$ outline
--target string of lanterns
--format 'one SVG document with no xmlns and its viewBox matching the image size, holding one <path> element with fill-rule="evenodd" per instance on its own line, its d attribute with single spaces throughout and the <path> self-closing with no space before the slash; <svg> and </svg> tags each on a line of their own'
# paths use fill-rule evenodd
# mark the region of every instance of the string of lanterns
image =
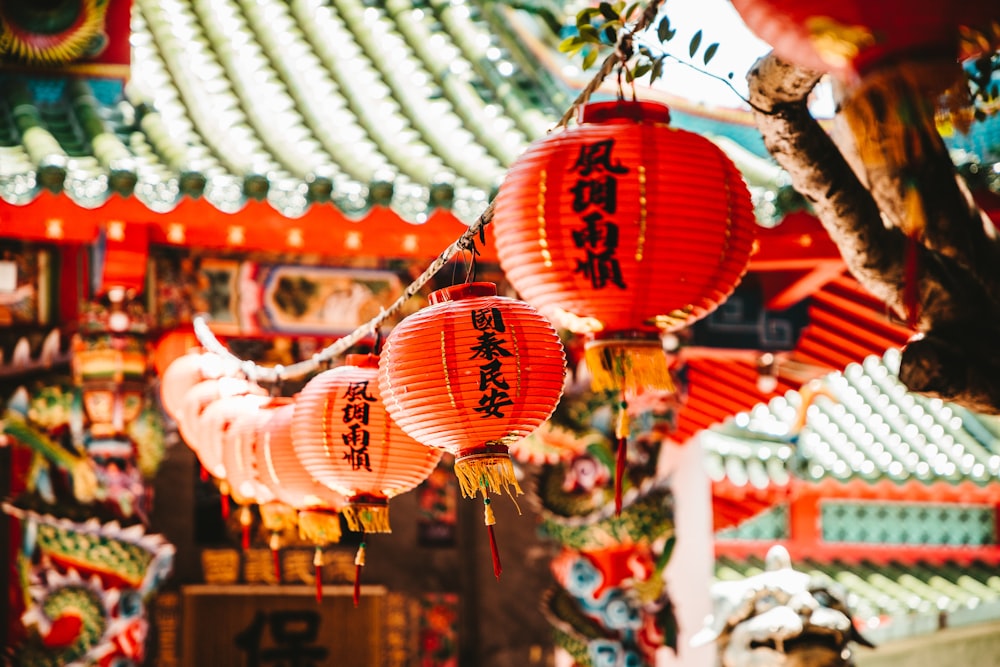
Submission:
<svg viewBox="0 0 1000 667">
<path fill-rule="evenodd" d="M 355 561 L 355 605 L 368 534 L 390 532 L 388 500 L 415 487 L 430 475 L 444 451 L 455 455 L 455 471 L 464 497 L 482 496 L 495 576 L 501 573 L 490 494 L 521 494 L 508 448 L 547 421 L 560 400 L 566 377 L 566 355 L 555 325 L 584 338 L 595 389 L 616 395 L 618 452 L 615 508 L 619 513 L 629 433 L 627 402 L 646 391 L 672 391 L 669 365 L 659 337 L 706 316 L 728 297 L 745 273 L 754 244 L 755 221 L 750 196 L 735 165 L 708 139 L 669 126 L 669 110 L 659 103 L 618 101 L 581 105 L 579 123 L 537 141 L 515 162 L 497 196 L 480 218 L 378 317 L 302 363 L 268 368 L 236 357 L 216 339 L 203 318 L 195 318 L 195 333 L 207 351 L 184 356 L 164 372 L 163 403 L 206 470 L 242 508 L 256 500 L 273 539 L 295 516 L 301 536 L 315 545 L 317 597 L 321 596 L 322 547 L 340 539 L 340 518 L 363 537 Z M 348 355 L 343 365 L 319 372 L 397 312 L 460 250 L 474 248 L 474 239 L 490 221 L 495 225 L 500 266 L 523 300 L 498 296 L 495 283 L 472 282 L 432 292 L 429 305 L 396 324 L 375 355 Z M 269 397 L 259 384 L 317 372 L 294 398 Z"/>
</svg>

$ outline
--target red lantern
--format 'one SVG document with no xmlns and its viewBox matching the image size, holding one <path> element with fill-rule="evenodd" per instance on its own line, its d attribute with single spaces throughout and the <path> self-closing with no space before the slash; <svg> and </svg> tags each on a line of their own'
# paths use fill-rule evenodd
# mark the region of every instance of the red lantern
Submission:
<svg viewBox="0 0 1000 667">
<path fill-rule="evenodd" d="M 379 385 L 388 413 L 408 435 L 425 445 L 442 449 L 456 455 L 455 468 L 464 497 L 474 497 L 479 490 L 483 493 L 498 577 L 499 568 L 492 536 L 493 519 L 488 492 L 520 492 L 507 446 L 532 432 L 551 415 L 559 401 L 565 378 L 565 356 L 562 344 L 550 322 L 525 302 L 497 296 L 494 283 L 472 283 L 432 292 L 429 306 L 405 318 L 388 336 L 380 358 Z"/>
<path fill-rule="evenodd" d="M 295 408 L 295 399 L 275 399 L 273 409 L 261 410 L 260 436 L 256 442 L 255 453 L 260 481 L 282 502 L 298 510 L 298 521 L 300 537 L 315 544 L 314 562 L 316 577 L 316 595 L 318 601 L 322 596 L 321 568 L 323 563 L 322 550 L 324 546 L 339 541 L 341 536 L 339 510 L 344 504 L 344 498 L 315 479 L 303 465 L 296 452 L 292 442 L 291 426 Z"/>
<path fill-rule="evenodd" d="M 224 465 L 223 452 L 224 444 L 231 426 L 238 418 L 256 413 L 259 407 L 268 401 L 268 397 L 254 394 L 241 394 L 220 398 L 207 404 L 197 417 L 191 430 L 192 436 L 188 444 L 196 453 L 203 467 L 215 478 L 228 481 L 227 471 Z"/>
<path fill-rule="evenodd" d="M 391 532 L 388 509 L 388 499 L 414 488 L 430 475 L 440 459 L 442 453 L 425 447 L 403 432 L 387 414 L 378 384 L 378 357 L 374 355 L 348 355 L 343 366 L 323 372 L 311 379 L 298 395 L 292 423 L 292 440 L 300 461 L 313 477 L 345 496 L 348 502 L 341 510 L 351 530 L 363 532 Z"/>
<path fill-rule="evenodd" d="M 566 329 L 588 337 L 586 355 L 595 391 L 618 390 L 623 400 L 648 389 L 671 390 L 673 386 L 659 334 L 677 330 L 709 314 L 731 294 L 747 269 L 754 244 L 756 224 L 750 195 L 737 168 L 717 146 L 699 135 L 669 127 L 669 109 L 658 103 L 617 101 L 584 105 L 579 124 L 536 141 L 511 168 L 497 196 L 492 223 L 500 265 L 519 295 Z M 625 409 L 618 409 L 619 473 L 623 468 L 628 426 Z"/>
<path fill-rule="evenodd" d="M 211 379 L 201 381 L 188 390 L 185 394 L 176 418 L 178 430 L 185 442 L 197 452 L 198 442 L 198 426 L 202 414 L 209 405 L 220 399 L 249 394 L 265 397 L 267 392 L 257 385 L 242 379 L 226 377 Z"/>
<path fill-rule="evenodd" d="M 191 350 L 170 363 L 163 372 L 161 379 L 161 400 L 164 411 L 173 419 L 178 419 L 187 393 L 203 380 L 217 379 L 233 373 L 228 372 L 221 357 L 212 353 Z"/>
<path fill-rule="evenodd" d="M 935 57 L 954 63 L 959 57 L 959 26 L 978 27 L 1000 18 L 996 4 L 981 0 L 881 0 L 877 2 L 854 0 L 832 3 L 821 0 L 733 0 L 733 5 L 749 29 L 773 47 L 783 59 L 817 71 L 830 72 L 849 82 L 880 64 Z"/>
<path fill-rule="evenodd" d="M 339 509 L 344 503 L 343 497 L 314 478 L 302 464 L 292 443 L 291 425 L 295 407 L 295 399 L 279 398 L 259 410 L 258 436 L 255 447 L 256 467 L 260 482 L 270 490 L 277 499 L 299 510 L 325 507 Z"/>
</svg>

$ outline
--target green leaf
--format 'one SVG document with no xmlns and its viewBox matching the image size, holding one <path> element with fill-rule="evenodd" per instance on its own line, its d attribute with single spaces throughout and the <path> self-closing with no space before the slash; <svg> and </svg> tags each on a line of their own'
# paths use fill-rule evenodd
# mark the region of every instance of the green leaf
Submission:
<svg viewBox="0 0 1000 667">
<path fill-rule="evenodd" d="M 689 55 L 693 58 L 695 54 L 699 49 L 702 38 L 702 31 L 698 30 L 694 35 L 691 40 L 689 44 Z"/>
<path fill-rule="evenodd" d="M 652 63 L 639 63 L 634 69 L 634 78 L 639 78 L 649 72 L 652 68 Z"/>
<path fill-rule="evenodd" d="M 715 55 L 720 44 L 716 42 L 709 45 L 706 49 L 703 56 L 703 62 L 707 65 Z"/>
<path fill-rule="evenodd" d="M 584 42 L 579 37 L 574 35 L 574 36 L 567 37 L 561 41 L 558 48 L 560 52 L 571 54 L 572 53 L 579 50 L 583 46 Z"/>
<path fill-rule="evenodd" d="M 613 26 L 608 26 L 603 28 L 602 33 L 608 43 L 613 44 L 617 44 L 617 31 Z"/>
<path fill-rule="evenodd" d="M 601 2 L 598 8 L 600 12 L 606 19 L 610 20 L 614 20 L 619 18 L 618 14 L 612 7 L 610 3 L 606 2 Z"/>
<path fill-rule="evenodd" d="M 625 68 L 625 75 L 626 83 L 630 83 L 634 80 L 635 76 L 635 75 L 632 69 Z"/>
<path fill-rule="evenodd" d="M 593 18 L 600 14 L 598 9 L 593 7 L 589 7 L 580 11 L 577 15 L 576 20 L 576 24 L 578 28 L 584 25 L 587 25 L 591 23 Z"/>
<path fill-rule="evenodd" d="M 676 30 L 672 30 L 670 27 L 669 17 L 664 17 L 659 23 L 657 27 L 657 34 L 658 38 L 662 43 L 670 40 L 676 35 Z"/>
<path fill-rule="evenodd" d="M 597 28 L 591 25 L 585 25 L 580 27 L 580 38 L 589 43 L 600 43 L 600 37 Z"/>
<path fill-rule="evenodd" d="M 617 0 L 612 6 L 614 11 L 620 16 L 627 16 L 627 14 L 621 14 L 625 8 L 625 0 Z"/>
<path fill-rule="evenodd" d="M 635 11 L 640 4 L 641 3 L 637 2 L 629 6 L 621 16 L 627 21 Z"/>
<path fill-rule="evenodd" d="M 654 82 L 662 75 L 663 67 L 665 56 L 660 57 L 655 59 L 652 64 L 650 78 L 650 83 Z"/>
<path fill-rule="evenodd" d="M 592 48 L 585 56 L 582 65 L 583 70 L 589 69 L 595 62 L 597 58 L 598 54 L 598 49 Z"/>
</svg>

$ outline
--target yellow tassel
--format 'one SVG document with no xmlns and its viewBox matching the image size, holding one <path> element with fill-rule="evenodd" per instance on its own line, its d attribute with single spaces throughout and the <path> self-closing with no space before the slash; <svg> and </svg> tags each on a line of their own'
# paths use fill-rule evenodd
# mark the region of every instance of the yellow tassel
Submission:
<svg viewBox="0 0 1000 667">
<path fill-rule="evenodd" d="M 241 526 L 248 527 L 252 524 L 253 518 L 252 513 L 249 506 L 243 505 L 240 509 L 239 518 L 239 522 Z"/>
<path fill-rule="evenodd" d="M 585 359 L 592 378 L 592 389 L 597 392 L 606 391 L 615 391 L 632 394 L 648 390 L 675 391 L 675 386 L 671 377 L 666 355 L 663 350 L 661 341 L 657 338 L 621 339 L 598 339 L 587 343 L 585 350 Z"/>
<path fill-rule="evenodd" d="M 484 498 L 484 525 L 491 526 L 496 524 L 496 518 L 489 498 Z"/>
<path fill-rule="evenodd" d="M 260 505 L 259 509 L 263 526 L 267 531 L 279 533 L 297 526 L 297 511 L 289 505 L 275 501 Z"/>
<path fill-rule="evenodd" d="M 269 546 L 270 550 L 274 551 L 278 551 L 281 547 L 281 537 L 279 533 L 275 532 L 270 534 L 269 541 Z"/>
<path fill-rule="evenodd" d="M 340 510 L 345 519 L 351 531 L 371 533 L 392 533 L 391 529 L 388 504 L 374 505 L 359 503 L 349 503 Z"/>
<path fill-rule="evenodd" d="M 361 542 L 360 544 L 353 563 L 357 566 L 365 566 L 366 552 L 366 542 Z"/>
<path fill-rule="evenodd" d="M 323 552 L 321 547 L 317 546 L 314 552 L 313 565 L 317 568 L 322 568 L 323 564 Z"/>
<path fill-rule="evenodd" d="M 301 539 L 308 541 L 319 546 L 339 542 L 341 535 L 339 516 L 337 512 L 326 510 L 313 509 L 299 511 L 299 535 Z"/>
<path fill-rule="evenodd" d="M 480 490 L 485 497 L 488 491 L 496 494 L 505 493 L 513 499 L 512 489 L 519 495 L 523 493 L 517 481 L 509 454 L 478 454 L 469 456 L 456 458 L 455 471 L 464 497 L 474 498 Z"/>
</svg>

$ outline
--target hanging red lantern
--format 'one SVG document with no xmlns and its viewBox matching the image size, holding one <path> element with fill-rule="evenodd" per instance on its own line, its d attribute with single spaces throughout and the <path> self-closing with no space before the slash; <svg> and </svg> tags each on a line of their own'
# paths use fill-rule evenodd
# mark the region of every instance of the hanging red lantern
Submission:
<svg viewBox="0 0 1000 667">
<path fill-rule="evenodd" d="M 338 542 L 341 536 L 339 512 L 345 501 L 343 497 L 314 478 L 302 464 L 292 443 L 291 426 L 295 408 L 295 399 L 273 399 L 273 408 L 259 410 L 263 417 L 260 426 L 261 435 L 256 442 L 255 453 L 260 481 L 281 501 L 297 510 L 300 537 L 311 542 L 315 547 L 314 561 L 316 580 L 316 593 L 318 601 L 322 596 L 321 570 L 323 563 L 322 549 L 327 545 Z"/>
<path fill-rule="evenodd" d="M 659 335 L 678 330 L 706 316 L 728 298 L 746 271 L 754 245 L 756 224 L 750 195 L 736 166 L 718 147 L 700 135 L 670 127 L 669 109 L 660 103 L 615 101 L 584 105 L 577 125 L 549 135 L 530 146 L 509 171 L 497 195 L 492 223 L 500 265 L 517 293 L 560 326 L 587 337 L 586 358 L 595 391 L 617 391 L 623 393 L 616 433 L 620 442 L 618 480 L 624 464 L 624 441 L 629 431 L 624 404 L 628 397 L 649 389 L 672 390 L 673 384 Z"/>
<path fill-rule="evenodd" d="M 164 410 L 172 419 L 178 419 L 187 393 L 203 380 L 216 379 L 226 376 L 232 376 L 235 368 L 227 369 L 224 360 L 219 355 L 194 349 L 172 361 L 163 372 L 160 383 L 161 402 Z"/>
<path fill-rule="evenodd" d="M 197 426 L 204 410 L 212 403 L 223 398 L 249 394 L 266 396 L 267 392 L 256 384 L 242 379 L 230 377 L 218 377 L 220 378 L 202 380 L 189 389 L 185 394 L 175 417 L 178 430 L 183 440 L 197 453 Z M 207 480 L 210 471 L 203 466 L 202 471 L 203 479 Z M 223 504 L 224 512 L 228 507 L 228 503 Z"/>
<path fill-rule="evenodd" d="M 378 356 L 370 354 L 347 355 L 344 365 L 321 373 L 310 380 L 298 395 L 292 423 L 292 441 L 301 462 L 313 477 L 345 496 L 347 503 L 340 509 L 351 530 L 363 533 L 391 533 L 388 499 L 414 488 L 430 475 L 441 458 L 441 452 L 424 446 L 405 433 L 388 415 L 378 384 Z M 365 542 L 363 537 L 356 560 L 355 605 L 358 605 L 360 570 L 364 563 Z"/>
<path fill-rule="evenodd" d="M 774 48 L 783 59 L 817 71 L 833 73 L 845 81 L 851 81 L 880 65 L 915 59 L 939 58 L 955 63 L 959 56 L 960 26 L 978 27 L 1000 18 L 996 5 L 982 0 L 882 0 L 878 2 L 855 0 L 833 3 L 817 0 L 733 0 L 733 5 L 749 29 Z"/>
<path fill-rule="evenodd" d="M 345 496 L 348 502 L 341 510 L 351 530 L 362 532 L 391 532 L 388 509 L 388 499 L 414 488 L 430 475 L 440 459 L 442 453 L 425 447 L 405 433 L 388 415 L 378 384 L 378 356 L 369 354 L 347 355 L 344 365 L 321 373 L 307 383 L 298 396 L 292 423 L 292 440 L 300 460 L 313 477 Z"/>
<path fill-rule="evenodd" d="M 440 448 L 455 455 L 455 469 L 464 497 L 474 497 L 482 491 L 495 559 L 495 573 L 500 576 L 492 528 L 494 521 L 488 493 L 521 493 L 507 446 L 532 432 L 551 415 L 559 401 L 565 378 L 565 356 L 563 346 L 550 322 L 527 303 L 497 295 L 495 284 L 478 282 L 442 289 L 430 294 L 430 306 L 405 318 L 388 336 L 380 358 L 379 387 L 389 415 L 407 434 L 426 446 Z"/>
<path fill-rule="evenodd" d="M 195 423 L 190 425 L 189 431 L 191 438 L 188 443 L 195 452 L 204 469 L 217 479 L 229 481 L 223 458 L 224 444 L 231 426 L 238 418 L 255 413 L 259 407 L 269 400 L 267 396 L 252 394 L 240 394 L 222 397 L 208 403 L 195 419 Z"/>
</svg>

